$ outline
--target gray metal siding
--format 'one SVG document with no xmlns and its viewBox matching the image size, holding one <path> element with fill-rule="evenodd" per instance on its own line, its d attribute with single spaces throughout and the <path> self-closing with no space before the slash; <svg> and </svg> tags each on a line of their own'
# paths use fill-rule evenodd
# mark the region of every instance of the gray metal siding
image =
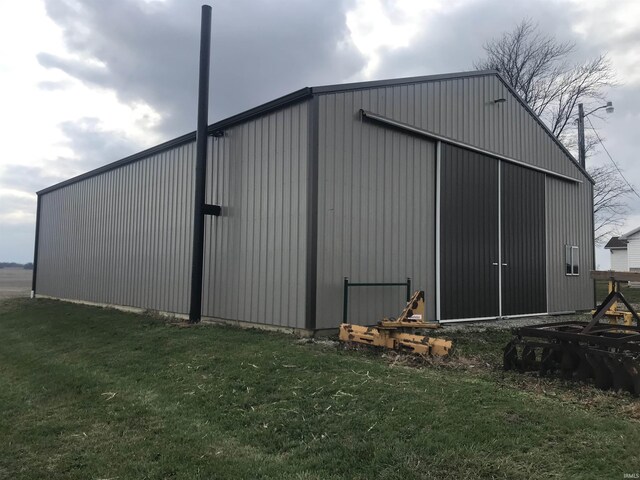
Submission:
<svg viewBox="0 0 640 480">
<path fill-rule="evenodd" d="M 208 167 L 207 202 L 222 205 L 222 216 L 207 218 L 205 226 L 205 254 L 203 312 L 206 316 L 289 327 L 305 328 L 306 261 L 307 249 L 307 198 L 309 102 L 294 105 L 232 127 L 226 130 L 224 136 L 210 140 Z"/>
<path fill-rule="evenodd" d="M 363 95 L 369 99 L 365 110 L 462 142 L 542 168 L 588 182 L 577 166 L 560 148 L 495 74 L 482 76 L 373 88 L 326 95 L 337 98 L 346 105 L 353 105 L 353 99 Z M 498 98 L 505 98 L 507 102 L 493 103 Z"/>
<path fill-rule="evenodd" d="M 37 293 L 63 298 L 137 307 L 180 313 L 188 313 L 192 237 L 193 177 L 195 157 L 195 143 L 190 143 L 63 187 L 42 195 L 38 255 Z"/>
<path fill-rule="evenodd" d="M 546 182 L 547 277 L 548 312 L 572 311 L 592 308 L 594 304 L 593 291 L 593 282 L 589 277 L 589 271 L 593 269 L 593 249 L 591 205 L 592 187 L 590 183 L 574 184 L 547 177 Z M 565 252 L 564 248 L 566 244 L 579 246 L 580 260 L 580 276 L 565 276 Z"/>
<path fill-rule="evenodd" d="M 372 109 L 381 101 L 374 89 L 319 96 L 318 217 L 317 328 L 336 328 L 342 319 L 343 277 L 348 276 L 352 282 L 400 282 L 411 276 L 414 290 L 421 289 L 426 291 L 427 315 L 432 320 L 435 316 L 435 147 L 433 142 L 361 121 L 358 117 L 359 108 Z M 401 287 L 368 287 L 350 289 L 349 322 L 371 324 L 386 316 L 397 316 L 405 303 L 405 290 Z M 402 108 L 399 102 L 394 108 Z"/>
</svg>

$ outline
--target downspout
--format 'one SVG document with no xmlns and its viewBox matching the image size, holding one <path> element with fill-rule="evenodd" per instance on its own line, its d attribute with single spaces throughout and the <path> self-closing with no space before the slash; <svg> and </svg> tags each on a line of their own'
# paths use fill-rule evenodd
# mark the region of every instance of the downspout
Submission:
<svg viewBox="0 0 640 480">
<path fill-rule="evenodd" d="M 204 249 L 204 227 L 207 149 L 208 137 L 208 121 L 209 83 L 211 35 L 211 6 L 202 5 L 199 70 L 198 110 L 197 115 L 196 150 L 195 192 L 194 205 L 194 219 L 192 261 L 191 289 L 189 321 L 193 323 L 199 322 L 201 318 L 202 304 L 203 265 Z"/>
</svg>

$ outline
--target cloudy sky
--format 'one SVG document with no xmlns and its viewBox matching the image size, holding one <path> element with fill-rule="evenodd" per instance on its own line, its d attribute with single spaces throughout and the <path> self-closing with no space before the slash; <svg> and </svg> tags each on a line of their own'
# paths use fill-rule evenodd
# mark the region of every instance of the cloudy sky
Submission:
<svg viewBox="0 0 640 480">
<path fill-rule="evenodd" d="M 32 261 L 35 218 L 36 190 L 195 129 L 200 0 L 32 0 L 0 3 L 0 136 L 3 148 L 0 157 L 0 261 Z M 632 184 L 640 189 L 640 166 L 635 157 L 640 117 L 640 3 L 635 0 L 321 0 L 218 0 L 213 3 L 213 40 L 210 121 L 218 120 L 304 86 L 471 70 L 474 61 L 483 55 L 482 44 L 526 18 L 538 23 L 542 32 L 576 44 L 576 62 L 607 52 L 620 83 L 607 94 L 617 110 L 610 117 L 593 119 L 609 151 Z M 640 226 L 640 198 L 630 199 L 631 212 L 622 231 Z M 601 149 L 588 161 L 596 165 L 609 161 Z M 602 250 L 597 253 L 600 267 L 608 267 L 608 256 Z"/>
</svg>

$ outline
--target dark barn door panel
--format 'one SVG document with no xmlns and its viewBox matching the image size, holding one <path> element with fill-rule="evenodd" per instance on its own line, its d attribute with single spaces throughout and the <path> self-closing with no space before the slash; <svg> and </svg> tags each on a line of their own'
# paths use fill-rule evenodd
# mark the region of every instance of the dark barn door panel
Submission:
<svg viewBox="0 0 640 480">
<path fill-rule="evenodd" d="M 443 143 L 441 153 L 440 194 L 440 315 L 442 320 L 467 318 L 494 317 L 499 316 L 498 266 L 493 264 L 498 262 L 498 160 Z"/>
<path fill-rule="evenodd" d="M 501 165 L 501 192 L 502 280 L 502 315 L 508 315 L 538 313 L 547 312 L 546 297 L 545 209 L 545 179 L 544 174 L 504 162 Z"/>
</svg>

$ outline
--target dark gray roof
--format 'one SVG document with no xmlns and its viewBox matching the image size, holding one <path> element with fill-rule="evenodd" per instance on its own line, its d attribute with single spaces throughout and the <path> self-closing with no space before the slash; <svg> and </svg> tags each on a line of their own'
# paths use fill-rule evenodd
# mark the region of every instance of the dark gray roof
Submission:
<svg viewBox="0 0 640 480">
<path fill-rule="evenodd" d="M 626 240 L 622 240 L 617 236 L 613 236 L 608 242 L 605 246 L 604 248 L 607 249 L 626 249 L 627 247 L 628 241 Z"/>
<path fill-rule="evenodd" d="M 208 126 L 208 134 L 213 135 L 232 126 L 263 114 L 310 98 L 315 94 L 321 94 L 332 93 L 379 87 L 417 83 L 432 81 L 457 79 L 469 77 L 496 75 L 521 104 L 533 117 L 588 180 L 595 184 L 592 178 L 560 141 L 553 134 L 540 118 L 536 115 L 520 96 L 496 70 L 482 70 L 423 76 L 332 85 L 324 86 L 306 87 L 253 108 L 217 122 Z M 148 156 L 162 152 L 190 142 L 195 141 L 196 133 L 195 131 L 111 163 L 51 186 L 37 192 L 38 196 L 58 189 L 70 184 L 83 180 L 134 162 Z"/>
</svg>

